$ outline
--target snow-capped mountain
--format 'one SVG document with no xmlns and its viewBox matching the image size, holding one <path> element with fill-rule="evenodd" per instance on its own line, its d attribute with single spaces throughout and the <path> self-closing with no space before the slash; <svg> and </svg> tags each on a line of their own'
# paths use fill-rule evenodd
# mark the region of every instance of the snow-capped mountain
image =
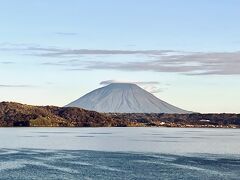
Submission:
<svg viewBox="0 0 240 180">
<path fill-rule="evenodd" d="M 92 110 L 100 112 L 125 113 L 178 113 L 180 114 L 191 113 L 189 112 L 169 104 L 159 99 L 152 94 L 143 89 L 135 84 L 127 83 L 113 83 L 106 86 L 95 90 L 85 95 L 73 102 L 67 105 L 67 107 L 78 107 L 83 108 L 88 110 Z"/>
</svg>

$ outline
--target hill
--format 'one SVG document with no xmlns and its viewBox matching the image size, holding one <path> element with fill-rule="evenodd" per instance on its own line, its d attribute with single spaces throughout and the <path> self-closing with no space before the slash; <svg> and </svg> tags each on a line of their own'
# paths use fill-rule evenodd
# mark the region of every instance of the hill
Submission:
<svg viewBox="0 0 240 180">
<path fill-rule="evenodd" d="M 10 102 L 2 102 L 0 105 L 0 127 L 6 127 L 23 126 L 27 127 L 31 126 L 32 127 L 36 126 L 53 127 L 97 127 L 120 126 L 129 126 L 130 124 L 117 120 L 115 120 L 109 116 L 92 111 L 88 111 L 83 109 L 77 108 L 72 108 L 49 106 L 33 106 Z"/>
<path fill-rule="evenodd" d="M 73 107 L 40 106 L 33 106 L 10 102 L 2 102 L 0 105 L 0 127 L 128 127 L 135 126 L 150 127 L 154 126 L 159 127 L 159 126 L 168 127 L 200 127 L 223 128 L 240 128 L 240 114 L 201 114 L 197 113 L 191 114 L 175 114 L 153 113 L 99 113 L 94 111 L 90 111 L 79 108 Z"/>
</svg>

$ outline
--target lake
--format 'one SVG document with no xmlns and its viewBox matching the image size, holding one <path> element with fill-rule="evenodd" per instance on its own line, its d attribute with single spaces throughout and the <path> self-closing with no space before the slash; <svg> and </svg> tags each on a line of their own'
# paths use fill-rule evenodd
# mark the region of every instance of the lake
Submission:
<svg viewBox="0 0 240 180">
<path fill-rule="evenodd" d="M 210 129 L 188 128 L 0 128 L 0 179 L 239 179 L 240 175 L 240 129 Z"/>
</svg>

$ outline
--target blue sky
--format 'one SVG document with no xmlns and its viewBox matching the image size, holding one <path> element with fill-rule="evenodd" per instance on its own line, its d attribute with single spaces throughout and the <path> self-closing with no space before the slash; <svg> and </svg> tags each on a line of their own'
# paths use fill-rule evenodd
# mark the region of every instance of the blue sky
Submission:
<svg viewBox="0 0 240 180">
<path fill-rule="evenodd" d="M 0 101 L 14 101 L 31 104 L 42 105 L 48 104 L 62 106 L 92 90 L 101 86 L 100 82 L 108 80 L 137 82 L 160 98 L 179 107 L 199 112 L 239 112 L 240 106 L 240 25 L 239 21 L 240 17 L 240 0 L 203 0 L 199 1 L 187 0 L 142 0 L 123 0 L 119 1 L 105 0 L 100 1 L 94 0 L 85 1 L 81 0 L 43 0 L 39 1 L 29 0 L 1 0 L 0 17 L 1 22 L 0 37 Z"/>
</svg>

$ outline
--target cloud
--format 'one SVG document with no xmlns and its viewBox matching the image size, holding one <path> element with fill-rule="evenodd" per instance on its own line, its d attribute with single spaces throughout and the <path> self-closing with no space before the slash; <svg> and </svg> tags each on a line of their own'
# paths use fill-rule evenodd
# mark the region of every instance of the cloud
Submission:
<svg viewBox="0 0 240 180">
<path fill-rule="evenodd" d="M 166 50 L 110 50 L 102 49 L 104 50 L 94 49 L 66 49 L 48 48 L 49 49 L 41 48 L 30 48 L 29 50 L 36 52 L 38 51 L 38 54 L 32 54 L 35 55 L 45 57 L 77 57 L 80 55 L 164 55 L 171 52 L 172 51 Z"/>
<path fill-rule="evenodd" d="M 107 69 L 125 71 L 143 71 L 164 72 L 168 72 L 179 73 L 189 75 L 240 75 L 240 52 L 218 53 L 196 53 L 181 55 L 158 56 L 156 60 L 151 60 L 139 62 L 138 61 L 126 62 L 106 62 L 102 61 L 88 62 L 89 64 L 84 68 L 93 69 Z"/>
<path fill-rule="evenodd" d="M 15 64 L 15 62 L 11 61 L 0 61 L 0 64 L 8 65 L 11 64 Z"/>
<path fill-rule="evenodd" d="M 76 56 L 74 57 L 81 55 L 139 55 L 165 55 L 168 53 L 175 52 L 177 51 L 167 50 L 123 50 L 117 49 L 113 50 L 105 49 L 70 49 L 66 48 L 48 47 L 42 47 L 38 45 L 30 44 L 29 45 L 25 44 L 2 43 L 0 43 L 0 44 L 0 50 L 3 51 L 28 51 L 31 55 L 35 56 L 52 57 L 62 57 Z"/>
<path fill-rule="evenodd" d="M 134 81 L 120 80 L 108 80 L 100 82 L 100 85 L 108 85 L 114 83 L 130 83 L 134 84 L 149 85 L 159 85 L 160 83 L 156 81 Z"/>
<path fill-rule="evenodd" d="M 240 52 L 228 52 L 224 53 L 219 52 L 215 53 L 199 53 L 172 55 L 157 55 L 154 59 L 139 61 L 104 61 L 83 61 L 79 60 L 71 61 L 62 61 L 55 64 L 49 61 L 49 65 L 63 66 L 67 67 L 66 69 L 70 71 L 83 70 L 108 70 L 131 71 L 148 71 L 159 72 L 178 73 L 188 75 L 240 75 Z"/>
<path fill-rule="evenodd" d="M 23 85 L 25 84 L 19 85 L 14 85 L 4 84 L 0 84 L 0 88 L 23 88 L 36 87 L 32 85 Z"/>
<path fill-rule="evenodd" d="M 54 34 L 62 36 L 74 36 L 78 35 L 78 33 L 68 32 L 57 32 Z"/>
<path fill-rule="evenodd" d="M 160 83 L 156 81 L 136 81 L 120 80 L 107 80 L 100 82 L 100 85 L 105 85 L 103 86 L 108 85 L 114 83 L 129 83 L 136 84 L 140 86 L 146 90 L 151 93 L 158 93 L 163 91 L 163 88 L 159 88 Z"/>
<path fill-rule="evenodd" d="M 34 45 L 16 44 L 0 44 L 0 50 L 18 50 L 21 52 L 28 52 L 28 55 L 46 57 L 48 61 L 41 65 L 58 66 L 63 66 L 65 70 L 71 71 L 86 70 L 107 70 L 130 71 L 149 71 L 156 72 L 175 73 L 187 75 L 240 75 L 240 51 L 230 52 L 184 52 L 172 50 L 128 50 L 94 49 L 71 49 L 51 47 L 42 47 Z M 101 55 L 102 57 L 95 58 L 98 60 L 81 60 L 78 58 L 82 55 L 88 56 L 97 55 Z M 64 58 L 64 61 L 54 61 L 55 58 Z M 119 60 L 119 56 L 124 59 Z M 49 59 L 53 57 L 53 60 Z M 74 60 L 70 59 L 74 57 Z M 101 60 L 97 59 L 101 58 Z"/>
</svg>

